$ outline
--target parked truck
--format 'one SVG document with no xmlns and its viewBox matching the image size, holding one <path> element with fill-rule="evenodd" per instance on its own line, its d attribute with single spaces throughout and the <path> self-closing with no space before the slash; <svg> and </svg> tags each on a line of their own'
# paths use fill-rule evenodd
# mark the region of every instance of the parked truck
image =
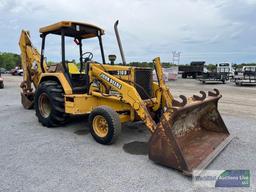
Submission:
<svg viewBox="0 0 256 192">
<path fill-rule="evenodd" d="M 202 83 L 211 82 L 222 82 L 223 84 L 229 79 L 234 77 L 234 71 L 232 67 L 232 64 L 227 62 L 223 62 L 225 63 L 220 63 L 216 64 L 216 69 L 214 71 L 208 72 L 203 73 L 202 77 L 199 79 Z"/>
<path fill-rule="evenodd" d="M 250 84 L 256 84 L 256 66 L 244 66 L 242 69 L 242 71 L 236 71 L 235 74 L 234 78 L 235 84 L 241 86 L 241 85 Z"/>
<path fill-rule="evenodd" d="M 197 77 L 202 75 L 204 71 L 204 69 L 205 61 L 194 61 L 190 63 L 190 65 L 179 66 L 179 73 L 183 74 L 182 75 L 182 78 L 193 77 L 191 78 L 196 79 Z"/>
<path fill-rule="evenodd" d="M 12 69 L 10 73 L 14 76 L 20 75 L 18 76 L 23 76 L 23 69 L 21 69 L 21 68 L 17 66 L 13 69 Z"/>
</svg>

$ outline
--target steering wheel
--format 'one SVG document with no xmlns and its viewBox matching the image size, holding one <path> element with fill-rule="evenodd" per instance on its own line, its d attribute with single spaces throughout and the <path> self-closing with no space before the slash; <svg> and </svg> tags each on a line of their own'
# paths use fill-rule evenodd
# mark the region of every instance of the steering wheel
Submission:
<svg viewBox="0 0 256 192">
<path fill-rule="evenodd" d="M 86 52 L 82 54 L 82 58 L 84 62 L 85 63 L 92 60 L 93 56 L 93 53 L 90 52 Z"/>
</svg>

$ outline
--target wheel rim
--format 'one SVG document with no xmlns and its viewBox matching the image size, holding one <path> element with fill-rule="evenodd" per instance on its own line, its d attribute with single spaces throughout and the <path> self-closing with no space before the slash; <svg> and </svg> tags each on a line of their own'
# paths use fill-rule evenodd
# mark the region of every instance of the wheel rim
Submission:
<svg viewBox="0 0 256 192">
<path fill-rule="evenodd" d="M 92 125 L 93 127 L 94 132 L 98 135 L 98 136 L 103 138 L 103 137 L 107 136 L 108 132 L 108 124 L 106 120 L 103 116 L 99 115 L 98 115 L 94 117 Z"/>
<path fill-rule="evenodd" d="M 49 117 L 49 116 L 51 112 L 51 106 L 48 96 L 47 97 L 46 93 L 42 93 L 39 97 L 39 110 L 41 115 L 45 118 Z"/>
</svg>

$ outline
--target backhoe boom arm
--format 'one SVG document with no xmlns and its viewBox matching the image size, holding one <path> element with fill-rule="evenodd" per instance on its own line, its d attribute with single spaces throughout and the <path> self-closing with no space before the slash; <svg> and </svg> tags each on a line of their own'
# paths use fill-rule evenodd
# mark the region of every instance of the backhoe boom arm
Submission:
<svg viewBox="0 0 256 192">
<path fill-rule="evenodd" d="M 32 82 L 35 88 L 37 88 L 39 84 L 40 76 L 42 72 L 42 70 L 40 64 L 40 54 L 37 50 L 37 49 L 33 47 L 30 37 L 29 31 L 22 30 L 19 42 L 19 44 L 21 52 L 21 60 L 23 71 L 23 80 L 20 86 L 22 89 L 22 94 L 21 92 L 23 106 L 28 109 L 33 107 L 33 100 L 34 94 L 32 86 Z M 43 66 L 46 71 L 47 67 L 46 64 L 44 62 Z"/>
</svg>

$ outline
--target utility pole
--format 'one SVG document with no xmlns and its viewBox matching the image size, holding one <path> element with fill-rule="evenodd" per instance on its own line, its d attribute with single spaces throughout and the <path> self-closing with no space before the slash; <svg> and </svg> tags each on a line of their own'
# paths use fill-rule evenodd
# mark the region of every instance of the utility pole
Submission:
<svg viewBox="0 0 256 192">
<path fill-rule="evenodd" d="M 172 56 L 173 64 L 175 64 L 179 65 L 180 61 L 180 57 L 181 53 L 182 52 L 172 51 L 172 54 L 173 58 Z"/>
</svg>

